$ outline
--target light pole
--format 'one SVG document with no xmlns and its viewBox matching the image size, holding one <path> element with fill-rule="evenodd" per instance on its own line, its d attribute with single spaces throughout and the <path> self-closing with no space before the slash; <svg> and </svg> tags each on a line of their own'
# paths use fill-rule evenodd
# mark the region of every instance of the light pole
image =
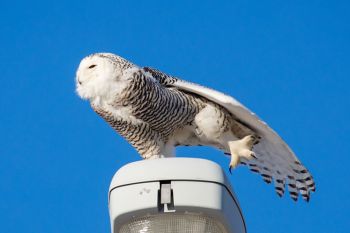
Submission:
<svg viewBox="0 0 350 233">
<path fill-rule="evenodd" d="M 109 209 L 112 233 L 173 233 L 177 232 L 190 233 L 246 233 L 246 228 L 243 216 L 237 200 L 221 167 L 217 164 L 208 160 L 191 158 L 163 158 L 165 159 L 144 160 L 128 164 L 118 170 L 111 182 L 109 193 Z"/>
</svg>

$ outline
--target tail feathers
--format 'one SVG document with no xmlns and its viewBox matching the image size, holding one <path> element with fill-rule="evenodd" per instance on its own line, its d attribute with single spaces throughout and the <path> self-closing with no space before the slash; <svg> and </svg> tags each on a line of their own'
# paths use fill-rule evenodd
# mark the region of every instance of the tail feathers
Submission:
<svg viewBox="0 0 350 233">
<path fill-rule="evenodd" d="M 294 165 L 289 167 L 279 166 L 272 164 L 262 160 L 258 157 L 257 159 L 249 160 L 245 159 L 241 159 L 241 165 L 247 165 L 251 171 L 255 173 L 259 173 L 264 181 L 269 184 L 273 181 L 275 186 L 275 190 L 278 196 L 282 197 L 284 194 L 287 186 L 291 198 L 295 201 L 297 201 L 300 193 L 302 199 L 308 202 L 310 199 L 311 192 L 315 192 L 315 184 L 311 175 L 301 163 L 297 161 Z"/>
</svg>

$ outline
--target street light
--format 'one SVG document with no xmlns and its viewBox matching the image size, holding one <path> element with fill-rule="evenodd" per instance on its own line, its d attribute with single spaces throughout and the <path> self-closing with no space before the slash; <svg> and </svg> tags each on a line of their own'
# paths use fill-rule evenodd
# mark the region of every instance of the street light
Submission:
<svg viewBox="0 0 350 233">
<path fill-rule="evenodd" d="M 112 233 L 173 233 L 177 232 L 190 233 L 246 233 L 246 226 L 237 200 L 223 171 L 219 165 L 208 160 L 191 158 L 163 158 L 165 159 L 144 160 L 128 164 L 117 171 L 112 180 L 109 192 L 109 208 Z"/>
</svg>

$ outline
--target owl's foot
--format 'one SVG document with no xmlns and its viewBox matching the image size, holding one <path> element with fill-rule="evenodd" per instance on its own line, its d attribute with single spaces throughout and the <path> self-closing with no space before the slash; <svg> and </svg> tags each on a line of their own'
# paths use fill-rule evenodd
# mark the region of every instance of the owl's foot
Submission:
<svg viewBox="0 0 350 233">
<path fill-rule="evenodd" d="M 142 156 L 145 160 L 149 160 L 156 159 L 164 158 L 165 156 L 161 154 L 148 154 L 146 155 L 142 155 Z"/>
<path fill-rule="evenodd" d="M 231 174 L 232 167 L 234 169 L 239 163 L 242 157 L 248 160 L 250 160 L 256 158 L 255 154 L 252 150 L 254 145 L 257 144 L 259 139 L 256 136 L 250 135 L 247 136 L 239 140 L 233 141 L 229 141 L 228 144 L 230 149 L 231 155 L 231 160 L 229 166 L 229 170 Z"/>
</svg>

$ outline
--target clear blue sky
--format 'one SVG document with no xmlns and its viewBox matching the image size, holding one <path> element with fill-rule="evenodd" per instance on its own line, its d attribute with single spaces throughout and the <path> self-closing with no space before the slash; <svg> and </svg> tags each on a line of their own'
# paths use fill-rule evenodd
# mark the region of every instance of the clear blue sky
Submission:
<svg viewBox="0 0 350 233">
<path fill-rule="evenodd" d="M 148 65 L 185 79 L 218 89 L 235 97 L 268 122 L 290 145 L 315 178 L 318 189 L 309 202 L 294 202 L 287 196 L 280 198 L 275 194 L 272 185 L 265 184 L 260 177 L 242 167 L 238 168 L 230 178 L 242 207 L 250 233 L 293 232 L 349 232 L 350 226 L 349 216 L 350 110 L 350 6 L 349 1 L 239 1 L 178 1 L 170 3 L 163 1 L 51 1 L 0 1 L 1 84 L 0 147 L 0 217 L 1 233 L 44 233 L 109 232 L 107 197 L 109 183 L 115 171 L 126 163 L 140 159 L 136 151 L 91 110 L 88 103 L 79 99 L 75 93 L 74 76 L 80 60 L 90 53 L 106 51 L 116 53 L 140 65 Z M 179 148 L 177 154 L 212 159 L 227 169 L 229 161 L 218 151 L 208 148 Z"/>
</svg>

